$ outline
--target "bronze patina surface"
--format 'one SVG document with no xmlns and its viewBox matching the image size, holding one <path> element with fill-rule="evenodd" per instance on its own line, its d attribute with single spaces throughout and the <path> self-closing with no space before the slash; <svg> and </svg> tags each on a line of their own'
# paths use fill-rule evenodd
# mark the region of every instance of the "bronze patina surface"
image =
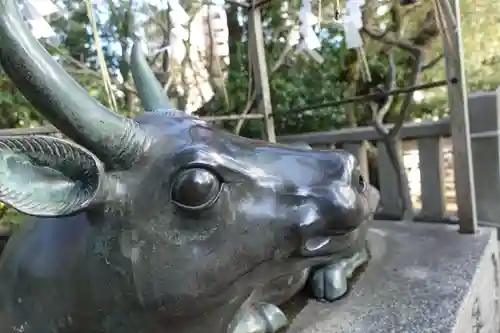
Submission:
<svg viewBox="0 0 500 333">
<path fill-rule="evenodd" d="M 114 113 L 98 103 L 65 72 L 29 32 L 18 11 L 15 0 L 0 0 L 0 62 L 6 74 L 40 113 L 72 141 L 42 136 L 0 137 L 0 200 L 31 217 L 9 241 L 0 260 L 0 332 L 49 333 L 179 333 L 274 332 L 286 325 L 286 318 L 277 306 L 304 286 L 310 277 L 315 297 L 334 300 L 346 291 L 346 280 L 353 270 L 367 259 L 364 244 L 366 224 L 378 201 L 377 192 L 362 180 L 353 155 L 341 150 L 319 151 L 254 141 L 216 129 L 201 120 L 173 109 L 136 46 L 132 55 L 133 73 L 139 95 L 147 112 L 132 120 Z"/>
</svg>

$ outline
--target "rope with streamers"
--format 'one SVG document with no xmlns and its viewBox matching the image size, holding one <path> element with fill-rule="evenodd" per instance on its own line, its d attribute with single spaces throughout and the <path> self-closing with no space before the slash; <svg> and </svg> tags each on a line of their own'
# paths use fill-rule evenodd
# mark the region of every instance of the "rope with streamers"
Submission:
<svg viewBox="0 0 500 333">
<path fill-rule="evenodd" d="M 364 78 L 368 83 L 372 80 L 366 55 L 363 46 L 363 40 L 359 31 L 363 27 L 362 14 L 362 8 L 365 4 L 365 0 L 347 0 L 345 8 L 341 8 L 340 1 L 335 0 L 335 7 L 333 22 L 342 28 L 346 44 L 348 49 L 356 49 L 361 60 L 361 72 Z M 301 5 L 299 15 L 300 24 L 298 29 L 292 29 L 289 38 L 289 45 L 296 46 L 298 51 L 306 53 L 319 63 L 323 63 L 324 59 L 317 51 L 321 46 L 321 42 L 316 34 L 315 29 L 319 22 L 319 18 L 312 13 L 312 0 L 301 0 Z"/>
<path fill-rule="evenodd" d="M 288 38 L 288 47 L 295 47 L 296 51 L 305 53 L 319 63 L 323 63 L 324 59 L 316 50 L 321 47 L 321 43 L 314 29 L 319 23 L 318 17 L 312 13 L 312 0 L 301 0 L 301 5 L 299 13 L 299 26 L 291 28 Z M 286 13 L 287 20 L 285 24 L 290 26 L 291 22 Z M 282 6 L 282 11 L 286 11 L 289 6 Z"/>
<path fill-rule="evenodd" d="M 62 10 L 57 6 L 49 0 L 25 0 L 20 3 L 21 14 L 30 27 L 32 33 L 37 39 L 44 38 L 52 38 L 56 37 L 56 33 L 45 19 L 44 17 L 48 16 L 53 14 L 62 12 Z"/>
<path fill-rule="evenodd" d="M 315 26 L 319 23 L 318 17 L 312 13 L 312 0 L 302 0 L 300 9 L 299 13 L 300 27 L 299 25 L 300 40 L 297 47 L 297 51 L 306 53 L 319 63 L 323 63 L 324 59 L 316 50 L 321 47 L 321 43 L 319 39 L 314 30 Z"/>
<path fill-rule="evenodd" d="M 189 32 L 186 26 L 190 20 L 189 16 L 182 6 L 180 4 L 178 0 L 167 0 L 168 4 L 170 8 L 169 13 L 169 18 L 171 23 L 170 42 L 165 48 L 155 50 L 154 53 L 158 53 L 167 50 L 170 56 L 170 61 L 175 60 L 179 65 L 183 61 L 187 54 L 187 51 L 185 43 L 189 38 Z"/>
<path fill-rule="evenodd" d="M 347 0 L 346 6 L 343 11 L 337 7 L 337 10 L 339 18 L 335 20 L 337 24 L 341 26 L 344 31 L 344 36 L 347 48 L 350 49 L 356 49 L 362 61 L 361 71 L 364 78 L 367 82 L 371 82 L 371 75 L 366 55 L 363 46 L 363 40 L 359 31 L 363 27 L 362 12 L 362 8 L 365 4 L 365 0 Z"/>
</svg>

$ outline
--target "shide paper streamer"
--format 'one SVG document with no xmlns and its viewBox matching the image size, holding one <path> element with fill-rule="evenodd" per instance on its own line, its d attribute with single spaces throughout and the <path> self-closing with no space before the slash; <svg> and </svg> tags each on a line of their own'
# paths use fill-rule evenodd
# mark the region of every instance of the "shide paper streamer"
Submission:
<svg viewBox="0 0 500 333">
<path fill-rule="evenodd" d="M 185 96 L 186 102 L 185 112 L 189 114 L 197 110 L 214 97 L 215 93 L 211 78 L 218 83 L 218 88 L 223 89 L 227 74 L 226 68 L 229 64 L 229 36 L 226 13 L 223 0 L 212 1 L 209 5 L 204 3 L 190 16 L 184 9 L 178 0 L 145 0 L 138 3 L 138 8 L 154 7 L 158 10 L 168 10 L 171 27 L 169 45 L 156 45 L 152 47 L 144 47 L 149 57 L 162 52 L 167 52 L 169 59 L 169 72 L 174 73 L 172 84 L 181 96 Z M 56 13 L 61 13 L 62 9 L 57 6 L 50 0 L 23 0 L 20 4 L 22 13 L 34 36 L 38 39 L 43 38 L 48 39 L 58 37 L 45 18 Z M 144 14 L 139 9 L 136 13 L 136 34 L 144 35 L 145 26 L 149 23 L 148 17 L 152 15 L 151 10 Z M 108 6 L 107 1 L 101 0 L 91 0 L 95 6 Z M 155 38 L 146 38 L 150 41 Z"/>
<path fill-rule="evenodd" d="M 37 39 L 42 38 L 51 38 L 56 37 L 56 33 L 51 27 L 49 23 L 45 19 L 45 17 L 53 14 L 61 12 L 61 9 L 57 6 L 50 0 L 24 0 L 20 2 L 21 9 L 21 13 L 30 27 L 33 34 Z"/>
<path fill-rule="evenodd" d="M 350 49 L 356 49 L 362 61 L 362 68 L 365 80 L 369 82 L 371 79 L 371 75 L 365 53 L 363 47 L 363 41 L 359 31 L 363 27 L 362 14 L 362 8 L 365 4 L 365 0 L 347 0 L 346 6 L 343 15 L 337 22 L 344 30 L 344 36 L 347 48 Z"/>
<path fill-rule="evenodd" d="M 209 4 L 203 4 L 190 16 L 180 4 L 178 0 L 165 0 L 161 9 L 168 10 L 170 20 L 172 27 L 170 40 L 168 45 L 156 45 L 152 47 L 146 47 L 146 52 L 151 56 L 165 51 L 169 56 L 169 71 L 173 76 L 172 82 L 180 95 L 185 96 L 186 100 L 185 112 L 191 114 L 213 98 L 215 94 L 212 81 L 219 82 L 218 88 L 224 89 L 224 83 L 227 77 L 227 67 L 229 63 L 229 34 L 227 22 L 227 15 L 224 8 L 224 0 L 213 1 Z M 148 2 L 154 3 L 158 1 L 149 0 Z"/>
</svg>

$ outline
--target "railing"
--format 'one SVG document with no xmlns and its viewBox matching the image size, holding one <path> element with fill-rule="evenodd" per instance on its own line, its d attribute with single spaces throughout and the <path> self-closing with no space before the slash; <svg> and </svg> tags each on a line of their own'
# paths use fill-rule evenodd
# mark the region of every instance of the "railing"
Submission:
<svg viewBox="0 0 500 333">
<path fill-rule="evenodd" d="M 420 219 L 436 221 L 449 220 L 448 216 L 453 199 L 449 192 L 454 191 L 452 170 L 449 161 L 446 171 L 445 164 L 444 148 L 451 148 L 448 138 L 450 134 L 449 118 L 436 121 L 427 121 L 405 124 L 400 133 L 400 141 L 397 148 L 403 154 L 403 146 L 415 146 L 418 151 L 418 167 L 420 175 L 420 190 L 416 201 L 420 209 L 418 216 Z M 469 97 L 470 119 L 475 188 L 479 220 L 500 225 L 500 128 L 499 91 L 495 92 L 474 94 Z M 314 147 L 329 148 L 333 147 L 345 149 L 356 155 L 359 159 L 362 172 L 369 178 L 369 161 L 364 141 L 370 141 L 377 146 L 378 183 L 381 191 L 382 215 L 397 216 L 401 211 L 401 202 L 394 171 L 384 145 L 379 141 L 380 137 L 372 127 L 359 127 L 352 129 L 345 129 L 326 132 L 284 136 L 277 138 L 280 143 L 307 143 Z M 53 135 L 58 131 L 51 126 L 36 128 L 0 130 L 0 135 L 31 135 L 36 134 Z"/>
<path fill-rule="evenodd" d="M 450 156 L 451 143 L 449 139 L 450 133 L 449 118 L 436 121 L 425 121 L 405 124 L 401 130 L 397 149 L 403 154 L 403 147 L 414 141 L 418 153 L 420 180 L 420 197 L 416 200 L 420 209 L 417 219 L 436 221 L 448 220 L 453 202 L 449 192 L 454 191 L 452 170 L 450 164 L 445 169 L 445 147 Z M 472 94 L 469 99 L 471 138 L 478 217 L 480 221 L 500 224 L 500 146 L 499 141 L 500 117 L 498 92 Z M 381 216 L 399 216 L 401 212 L 401 200 L 396 180 L 396 174 L 392 166 L 385 147 L 376 131 L 371 127 L 359 127 L 352 129 L 345 129 L 326 132 L 284 136 L 277 138 L 280 143 L 307 143 L 314 147 L 325 148 L 333 147 L 348 150 L 358 157 L 362 173 L 369 177 L 370 163 L 376 163 L 378 172 L 377 176 L 381 194 Z M 368 161 L 365 141 L 370 141 L 378 148 L 376 161 Z"/>
</svg>

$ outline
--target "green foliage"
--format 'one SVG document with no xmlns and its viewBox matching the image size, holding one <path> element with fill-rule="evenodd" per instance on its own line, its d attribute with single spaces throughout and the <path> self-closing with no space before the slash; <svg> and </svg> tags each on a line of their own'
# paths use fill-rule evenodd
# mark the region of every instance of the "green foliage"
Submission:
<svg viewBox="0 0 500 333">
<path fill-rule="evenodd" d="M 335 101 L 347 97 L 346 91 L 348 87 L 340 78 L 346 65 L 346 59 L 347 51 L 344 45 L 330 42 L 324 42 L 320 53 L 328 55 L 321 65 L 303 54 L 296 54 L 278 71 L 271 81 L 272 96 L 276 113 L 275 123 L 278 134 L 328 130 L 343 125 L 346 117 L 341 107 L 332 107 L 293 113 L 287 111 L 299 108 Z"/>
</svg>

